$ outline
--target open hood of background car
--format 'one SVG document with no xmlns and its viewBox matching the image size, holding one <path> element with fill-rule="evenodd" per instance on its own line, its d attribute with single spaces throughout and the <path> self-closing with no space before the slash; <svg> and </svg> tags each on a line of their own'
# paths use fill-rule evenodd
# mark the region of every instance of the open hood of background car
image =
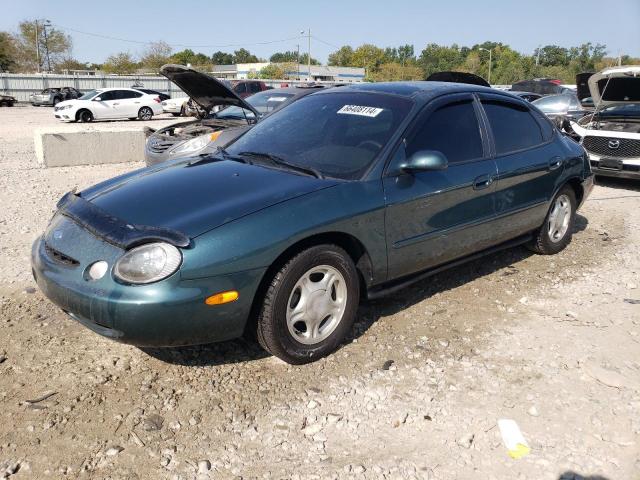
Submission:
<svg viewBox="0 0 640 480">
<path fill-rule="evenodd" d="M 588 81 L 589 89 L 594 102 L 595 106 L 599 108 L 610 105 L 630 102 L 631 103 L 636 103 L 640 102 L 640 66 L 623 66 L 605 69 L 591 76 Z"/>
<path fill-rule="evenodd" d="M 161 67 L 160 73 L 181 88 L 191 99 L 208 112 L 215 106 L 222 105 L 234 105 L 253 112 L 258 119 L 259 114 L 250 104 L 246 102 L 222 82 L 209 75 L 181 65 L 168 64 Z"/>
<path fill-rule="evenodd" d="M 463 72 L 444 71 L 440 72 L 435 72 L 425 79 L 428 81 L 438 81 L 445 82 L 462 83 L 490 87 L 490 84 L 480 76 L 474 74 Z"/>
</svg>

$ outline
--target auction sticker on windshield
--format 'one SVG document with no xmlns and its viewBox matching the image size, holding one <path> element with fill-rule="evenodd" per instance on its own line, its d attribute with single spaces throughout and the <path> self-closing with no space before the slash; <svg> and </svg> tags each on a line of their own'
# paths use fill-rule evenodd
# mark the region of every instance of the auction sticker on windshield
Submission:
<svg viewBox="0 0 640 480">
<path fill-rule="evenodd" d="M 336 112 L 339 114 L 344 114 L 357 115 L 369 117 L 376 117 L 384 109 L 375 107 L 354 105 L 345 105 Z"/>
<path fill-rule="evenodd" d="M 273 96 L 275 97 L 270 97 L 266 100 L 269 102 L 282 102 L 288 99 L 286 98 L 288 97 L 277 96 Z"/>
</svg>

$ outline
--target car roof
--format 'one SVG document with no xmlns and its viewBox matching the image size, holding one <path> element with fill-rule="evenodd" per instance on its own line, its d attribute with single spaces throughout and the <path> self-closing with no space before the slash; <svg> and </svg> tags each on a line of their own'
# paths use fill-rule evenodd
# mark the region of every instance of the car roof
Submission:
<svg viewBox="0 0 640 480">
<path fill-rule="evenodd" d="M 463 83 L 444 82 L 434 81 L 405 81 L 401 82 L 391 82 L 369 83 L 352 84 L 340 89 L 326 89 L 326 91 L 319 91 L 320 94 L 342 93 L 351 91 L 381 93 L 403 96 L 408 98 L 428 100 L 437 96 L 447 93 L 480 92 L 501 94 L 501 91 L 492 88 Z"/>
</svg>

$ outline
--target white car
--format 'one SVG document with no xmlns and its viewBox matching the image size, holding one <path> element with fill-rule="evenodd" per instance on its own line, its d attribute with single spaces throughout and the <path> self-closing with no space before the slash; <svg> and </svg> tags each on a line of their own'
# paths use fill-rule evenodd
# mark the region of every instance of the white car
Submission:
<svg viewBox="0 0 640 480">
<path fill-rule="evenodd" d="M 181 97 L 179 98 L 171 98 L 167 100 L 161 102 L 162 107 L 164 113 L 170 113 L 175 116 L 179 116 L 184 114 L 184 106 L 189 99 L 188 97 Z"/>
<path fill-rule="evenodd" d="M 130 88 L 105 88 L 91 91 L 77 99 L 60 102 L 54 107 L 54 114 L 57 119 L 71 122 L 75 121 L 90 122 L 94 120 L 132 119 L 150 120 L 154 115 L 163 113 L 161 101 L 157 95 L 149 94 Z"/>
</svg>

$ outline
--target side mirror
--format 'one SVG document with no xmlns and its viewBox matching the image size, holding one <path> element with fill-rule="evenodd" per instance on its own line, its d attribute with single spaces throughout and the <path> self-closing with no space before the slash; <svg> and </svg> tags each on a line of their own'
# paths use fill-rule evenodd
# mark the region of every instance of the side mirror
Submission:
<svg viewBox="0 0 640 480">
<path fill-rule="evenodd" d="M 101 97 L 97 96 L 99 97 L 96 97 L 92 100 L 95 101 L 102 101 Z"/>
<path fill-rule="evenodd" d="M 448 161 L 446 157 L 442 152 L 433 150 L 422 150 L 416 152 L 408 159 L 399 166 L 400 170 L 404 172 L 410 173 L 422 171 L 443 170 L 448 167 Z"/>
</svg>

